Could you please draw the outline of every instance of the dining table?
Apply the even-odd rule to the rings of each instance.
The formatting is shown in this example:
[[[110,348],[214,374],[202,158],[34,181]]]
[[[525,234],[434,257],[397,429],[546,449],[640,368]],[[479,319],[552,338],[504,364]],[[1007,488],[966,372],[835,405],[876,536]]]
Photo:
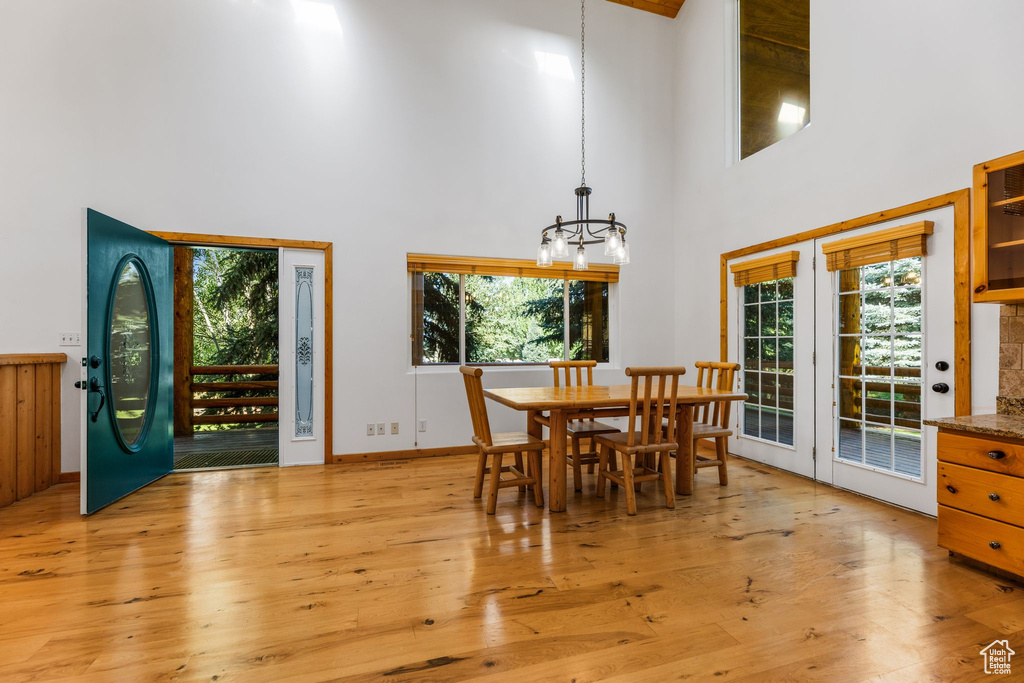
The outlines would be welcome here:
[[[583,386],[497,388],[484,390],[486,397],[510,408],[526,412],[527,432],[532,436],[542,439],[545,425],[549,430],[549,484],[548,503],[550,512],[565,512],[567,498],[566,433],[567,421],[577,419],[621,417],[628,416],[632,399],[631,385]],[[675,487],[676,494],[689,495],[693,492],[693,460],[696,456],[693,446],[694,407],[703,404],[747,399],[747,394],[729,390],[686,385],[679,385],[677,397],[677,438],[679,446],[676,456]],[[670,397],[665,396],[665,405],[670,404]]]

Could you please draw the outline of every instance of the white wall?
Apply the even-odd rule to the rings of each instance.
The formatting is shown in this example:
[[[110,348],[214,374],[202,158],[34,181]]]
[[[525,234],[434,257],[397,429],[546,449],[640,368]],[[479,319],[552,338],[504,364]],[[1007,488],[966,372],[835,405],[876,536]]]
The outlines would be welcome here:
[[[676,21],[676,171],[677,262],[689,264],[677,270],[676,360],[684,363],[718,354],[718,253],[969,187],[974,164],[1024,148],[1024,92],[1011,86],[1023,56],[1018,28],[1024,21],[1024,4],[1016,0],[911,0],[811,1],[811,124],[804,130],[738,163],[727,165],[726,141],[733,132],[727,104],[734,79],[727,69],[729,58],[727,8],[734,0],[687,0]],[[973,393],[976,412],[994,410],[997,387],[998,306],[978,305],[973,307]],[[696,320],[715,323],[694,326]]]
[[[406,251],[532,258],[541,227],[573,212],[578,173],[578,83],[538,73],[533,51],[567,54],[578,79],[578,4],[570,0],[324,0],[336,8],[342,35],[299,24],[289,0],[5,0],[0,6],[0,233],[4,237],[0,261],[0,353],[69,351],[64,387],[63,470],[78,470],[78,394],[71,388],[81,350],[58,348],[58,332],[80,329],[80,208],[89,206],[144,229],[334,241],[335,247],[335,453],[412,448],[415,412],[429,423],[419,447],[468,444],[470,429],[460,376],[449,372],[415,378],[410,369]],[[634,230],[633,265],[625,269],[619,291],[622,356],[632,362],[663,362],[674,354],[671,324],[657,326],[673,309],[673,148],[673,22],[604,1],[588,5],[588,172],[596,213],[614,210]],[[537,371],[494,371],[484,380],[512,384],[550,381]],[[401,422],[400,436],[365,437],[366,422]],[[522,416],[496,413],[496,427],[521,427]]]

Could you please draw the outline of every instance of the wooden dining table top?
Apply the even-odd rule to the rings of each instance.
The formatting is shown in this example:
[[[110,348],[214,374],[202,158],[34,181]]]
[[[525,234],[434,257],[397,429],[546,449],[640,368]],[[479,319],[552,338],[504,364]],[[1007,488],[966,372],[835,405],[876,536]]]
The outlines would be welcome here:
[[[600,385],[563,387],[532,387],[498,388],[485,390],[485,396],[497,402],[517,410],[564,410],[612,407],[628,407],[631,401],[631,386],[627,384],[604,386]],[[683,404],[696,404],[720,401],[743,400],[747,398],[746,394],[733,391],[687,385],[679,385],[678,389],[677,402]],[[665,402],[668,403],[670,399],[666,397]]]

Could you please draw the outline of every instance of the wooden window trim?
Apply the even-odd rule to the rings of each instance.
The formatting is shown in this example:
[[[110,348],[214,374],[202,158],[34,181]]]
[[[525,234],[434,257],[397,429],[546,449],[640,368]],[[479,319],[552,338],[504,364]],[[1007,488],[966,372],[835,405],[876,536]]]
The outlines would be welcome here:
[[[407,272],[437,272],[450,274],[525,277],[547,279],[558,279],[615,283],[619,281],[619,266],[606,264],[591,264],[587,270],[581,271],[573,270],[571,262],[555,262],[552,266],[544,268],[538,267],[535,261],[526,259],[509,259],[408,253],[407,258]]]
[[[826,243],[822,245],[822,251],[826,258],[826,266],[830,272],[906,258],[927,255],[926,238],[933,233],[934,223],[930,221],[920,221],[915,223]]]
[[[796,264],[800,255],[798,251],[790,251],[733,264],[729,267],[733,274],[735,287],[756,284],[796,276]]]

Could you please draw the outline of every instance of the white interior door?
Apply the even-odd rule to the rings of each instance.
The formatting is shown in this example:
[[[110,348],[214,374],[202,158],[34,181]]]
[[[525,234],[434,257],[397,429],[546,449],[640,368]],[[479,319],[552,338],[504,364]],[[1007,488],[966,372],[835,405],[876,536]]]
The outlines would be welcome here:
[[[815,241],[819,266],[815,272],[817,433],[817,480],[929,514],[936,514],[936,459],[935,428],[921,426],[921,419],[954,415],[954,338],[953,209],[949,207]],[[829,273],[820,254],[823,243],[920,221],[934,221],[934,233],[927,239],[927,255]],[[949,369],[938,369],[946,362]]]
[[[744,457],[808,477],[814,476],[814,284],[812,268],[813,244],[806,242],[751,257],[758,258],[779,252],[796,251],[800,254],[794,278],[733,288],[729,302],[731,329],[736,330],[729,340],[729,358],[736,358],[741,365],[740,386],[749,396],[747,401],[737,405],[733,420],[736,437],[730,444],[731,451]]]
[[[325,451],[324,436],[324,391],[325,377],[324,340],[325,309],[324,252],[316,250],[280,249],[279,254],[279,429],[279,466],[323,464]]]

